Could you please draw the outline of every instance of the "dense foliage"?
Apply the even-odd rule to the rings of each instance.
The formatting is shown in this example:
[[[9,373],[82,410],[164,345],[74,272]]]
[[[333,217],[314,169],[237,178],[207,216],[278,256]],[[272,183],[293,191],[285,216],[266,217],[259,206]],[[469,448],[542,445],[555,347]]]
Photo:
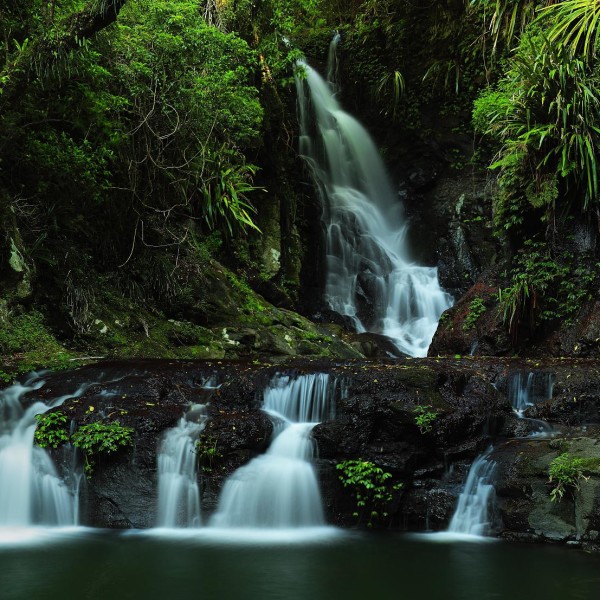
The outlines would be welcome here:
[[[586,478],[583,474],[585,463],[585,459],[573,457],[567,453],[563,453],[551,461],[548,470],[549,477],[548,482],[553,485],[550,494],[552,502],[560,502],[567,491],[573,494],[580,489],[581,480]]]
[[[282,81],[292,76],[291,65],[297,53],[282,37],[293,33],[300,13],[315,16],[313,1],[238,3],[190,0],[32,0],[3,3],[0,9],[0,29],[3,46],[0,64],[0,278],[6,282],[0,304],[0,320],[8,326],[31,301],[42,308],[52,302],[54,325],[86,336],[99,316],[94,307],[107,303],[107,297],[124,297],[150,308],[169,307],[174,294],[186,294],[185,283],[207,261],[207,248],[220,248],[219,238],[229,240],[227,250],[251,231],[259,233],[255,205],[266,192],[254,182],[260,170],[256,162],[263,146],[264,110],[261,96],[276,76]],[[3,345],[7,353],[28,349],[11,341],[23,336],[18,329]]]
[[[70,442],[83,453],[84,461],[84,471],[87,477],[91,477],[96,458],[104,454],[112,454],[122,448],[133,445],[133,428],[121,425],[120,421],[94,421],[80,426],[70,435],[69,430],[69,420],[66,414],[59,410],[36,415],[36,428],[34,436],[35,443],[42,448],[56,448]],[[92,406],[87,413],[93,412]]]
[[[370,527],[383,522],[388,515],[389,507],[394,498],[394,492],[401,489],[402,483],[392,484],[392,474],[384,470],[372,462],[360,460],[347,460],[335,465],[338,472],[338,477],[344,487],[352,494],[355,505],[353,516],[359,523],[363,523]]]
[[[598,220],[598,180],[600,77],[596,48],[600,8],[593,0],[414,0],[261,0],[7,0],[0,5],[0,273],[3,290],[0,300],[0,351],[14,355],[31,352],[30,325],[35,324],[49,356],[60,351],[52,336],[84,342],[109,319],[121,324],[120,314],[134,306],[158,319],[176,321],[209,351],[210,344],[196,327],[211,324],[193,286],[215,255],[235,271],[235,277],[278,287],[275,296],[293,307],[312,242],[303,239],[318,211],[299,183],[292,81],[294,62],[303,53],[322,60],[334,30],[342,34],[344,102],[378,132],[389,162],[401,165],[418,149],[436,149],[450,169],[490,167],[499,187],[493,195],[493,229],[503,248],[498,303],[515,341],[524,331],[575,318],[582,305],[595,293],[595,248],[573,248],[574,231]],[[491,306],[473,306],[465,331]],[[123,340],[113,331],[104,345],[109,352]],[[148,315],[132,326],[148,337]]]

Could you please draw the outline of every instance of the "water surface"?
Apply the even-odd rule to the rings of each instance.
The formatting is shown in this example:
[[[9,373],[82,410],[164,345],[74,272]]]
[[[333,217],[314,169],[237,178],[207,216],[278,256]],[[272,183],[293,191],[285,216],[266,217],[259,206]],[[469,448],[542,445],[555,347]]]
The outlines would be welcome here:
[[[290,600],[440,600],[531,599],[558,600],[597,599],[600,586],[600,558],[561,548],[490,543],[443,542],[394,534],[369,535],[342,533],[324,529],[306,532],[299,540],[293,533],[264,537],[247,533],[242,538],[230,530],[226,535],[217,531],[129,533],[125,534],[85,530],[30,534],[27,540],[16,543],[17,536],[0,543],[0,596],[2,600],[139,599]]]

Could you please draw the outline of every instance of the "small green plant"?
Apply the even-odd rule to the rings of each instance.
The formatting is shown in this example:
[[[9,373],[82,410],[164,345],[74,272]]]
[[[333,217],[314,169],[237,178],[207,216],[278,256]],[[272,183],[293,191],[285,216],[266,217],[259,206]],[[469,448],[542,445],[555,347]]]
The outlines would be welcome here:
[[[422,435],[431,431],[433,425],[439,414],[429,405],[418,405],[413,410],[415,423],[419,428]]]
[[[552,254],[546,243],[533,240],[525,240],[522,248],[513,261],[513,267],[505,273],[509,279],[509,286],[499,290],[498,296],[499,308],[511,334],[516,340],[519,326],[524,322],[532,329],[541,323],[561,320],[568,324],[572,323],[585,302],[592,299],[594,284],[596,280],[596,267],[589,265],[578,263],[578,258],[572,253],[564,251]]]
[[[49,447],[56,448],[62,444],[69,441],[69,434],[67,428],[68,418],[62,411],[57,411],[41,414],[37,414],[35,417],[37,424],[34,436],[35,443],[40,447],[44,448]]]
[[[347,460],[340,463],[335,467],[340,471],[338,476],[344,487],[351,489],[356,503],[356,510],[352,513],[359,523],[365,519],[368,527],[373,527],[374,523],[382,517],[388,517],[387,509],[393,498],[392,491],[398,491],[402,486],[401,482],[391,486],[392,475],[369,461],[365,461],[360,460]]]
[[[73,445],[83,451],[85,461],[84,470],[88,478],[92,476],[94,462],[91,458],[95,455],[105,453],[112,453],[123,447],[129,446],[133,444],[133,428],[121,425],[119,421],[115,421],[110,423],[103,423],[99,421],[98,421],[79,427],[71,437]]]
[[[218,459],[222,458],[222,454],[217,450],[217,439],[211,436],[203,434],[202,433],[196,443],[196,452],[198,456],[198,461],[203,472],[210,473],[213,471],[214,464]]]
[[[584,459],[572,457],[567,453],[563,453],[551,461],[548,471],[549,477],[548,482],[554,485],[550,492],[551,502],[560,502],[567,490],[573,493],[579,490],[581,479],[589,479],[583,475]]]
[[[487,310],[484,301],[481,297],[477,296],[471,301],[469,307],[469,311],[464,321],[463,326],[463,331],[468,331],[474,328],[477,321]]]

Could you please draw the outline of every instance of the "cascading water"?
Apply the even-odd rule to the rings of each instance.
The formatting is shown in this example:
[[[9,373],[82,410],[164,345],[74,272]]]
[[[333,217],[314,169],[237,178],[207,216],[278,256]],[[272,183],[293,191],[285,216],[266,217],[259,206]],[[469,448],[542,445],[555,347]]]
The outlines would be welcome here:
[[[426,356],[441,314],[452,305],[452,298],[440,288],[436,268],[418,266],[409,261],[406,243],[406,224],[403,218],[403,211],[375,145],[367,132],[357,120],[342,110],[335,97],[333,83],[324,81],[306,62],[299,61],[296,82],[298,93],[300,131],[300,151],[309,166],[322,202],[323,210],[322,218],[326,233],[326,278],[325,297],[331,309],[350,318],[358,332],[370,331],[391,337],[400,352],[413,356]],[[335,73],[336,47],[340,36],[336,36],[331,46],[328,73]]]
[[[490,508],[495,495],[495,489],[492,482],[496,466],[496,463],[489,458],[491,449],[478,457],[473,463],[468,474],[464,489],[459,498],[457,507],[449,525],[448,532],[454,534],[478,536],[485,536],[490,530]]]
[[[196,442],[208,419],[205,404],[194,404],[180,420],[177,426],[166,431],[160,445],[157,458],[158,468],[158,499],[157,526],[162,528],[199,527],[201,523],[201,515],[200,492],[198,484]],[[198,387],[203,390],[210,391],[220,388],[215,375],[203,377]]]
[[[532,435],[546,435],[552,432],[552,428],[547,422],[537,419],[530,418],[525,416],[526,410],[540,402],[552,399],[555,378],[554,374],[547,372],[516,372],[511,375],[508,384],[508,396],[515,413],[519,418],[527,421],[538,430]]]
[[[326,373],[301,375],[296,378],[280,375],[275,376],[264,391],[263,409],[270,415],[274,425],[274,439],[267,452],[236,471],[227,481],[222,492],[217,513],[213,517],[211,524],[216,527],[279,528],[319,526],[324,524],[324,519],[318,483],[310,461],[314,454],[313,443],[310,437],[311,430],[319,421],[333,417],[334,407],[332,400],[333,388]]]
[[[23,385],[16,384],[0,392],[0,527],[28,527],[35,524],[50,525],[75,525],[77,518],[77,502],[74,489],[70,489],[58,476],[53,463],[46,451],[34,444],[34,434],[36,426],[35,415],[44,413],[51,408],[59,406],[68,398],[78,397],[89,385],[82,386],[72,395],[63,396],[55,399],[48,405],[38,401],[26,406],[23,398],[29,393],[43,387],[44,381],[35,373]]]
[[[510,377],[508,385],[508,395],[514,411],[521,417],[522,417],[526,409],[533,406],[538,402],[548,400],[552,398],[555,377],[552,373],[544,372],[516,372]]]
[[[201,523],[201,517],[200,496],[197,477],[197,464],[195,448],[195,443],[204,427],[207,419],[204,405],[195,405],[185,417],[181,418],[177,426],[167,431],[163,439],[159,450],[158,461],[159,485],[157,526],[162,527],[198,527]]]

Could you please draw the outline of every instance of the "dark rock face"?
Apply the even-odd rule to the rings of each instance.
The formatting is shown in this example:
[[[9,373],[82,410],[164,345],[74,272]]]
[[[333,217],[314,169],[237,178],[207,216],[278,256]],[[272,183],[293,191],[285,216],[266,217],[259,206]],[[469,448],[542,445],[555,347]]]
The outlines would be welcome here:
[[[600,395],[600,363],[593,361],[530,361],[466,358],[342,362],[308,361],[272,366],[267,364],[164,361],[102,364],[66,373],[50,374],[40,394],[49,398],[72,393],[82,383],[91,384],[80,397],[67,399],[61,408],[78,426],[99,419],[115,419],[135,429],[135,447],[96,459],[93,476],[81,485],[82,523],[101,527],[150,527],[155,521],[157,498],[157,449],[164,433],[194,404],[205,404],[209,419],[202,433],[217,450],[214,460],[198,465],[204,520],[215,510],[224,481],[233,471],[267,449],[272,435],[272,421],[260,410],[263,390],[274,373],[328,372],[335,381],[336,417],[312,429],[319,450],[315,465],[320,480],[324,505],[329,523],[356,526],[354,497],[340,482],[337,465],[344,460],[370,461],[391,475],[390,482],[402,484],[385,508],[390,515],[375,525],[413,530],[446,528],[472,461],[492,444],[492,459],[497,461],[495,533],[507,538],[568,542],[595,549],[600,533]],[[527,419],[516,418],[507,396],[513,374],[533,372],[553,373],[554,394],[526,410]],[[586,466],[579,490],[569,490],[560,503],[551,503],[547,469],[552,459],[565,452],[583,458]],[[430,431],[421,431],[414,420],[418,405],[437,414]],[[540,419],[550,422],[554,429],[553,437],[526,437],[536,430]],[[222,385],[217,389],[202,389],[209,376]],[[68,468],[63,452],[55,451],[55,458],[62,468]]]
[[[458,354],[473,354],[479,356],[507,356],[516,352],[525,357],[553,358],[560,357],[583,358],[600,358],[600,302],[594,299],[583,300],[575,318],[557,318],[552,321],[538,321],[533,315],[511,322],[510,313],[506,314],[498,300],[498,292],[506,286],[506,279],[501,276],[500,269],[498,265],[486,269],[451,308],[444,313],[429,349],[429,355],[448,356]]]

